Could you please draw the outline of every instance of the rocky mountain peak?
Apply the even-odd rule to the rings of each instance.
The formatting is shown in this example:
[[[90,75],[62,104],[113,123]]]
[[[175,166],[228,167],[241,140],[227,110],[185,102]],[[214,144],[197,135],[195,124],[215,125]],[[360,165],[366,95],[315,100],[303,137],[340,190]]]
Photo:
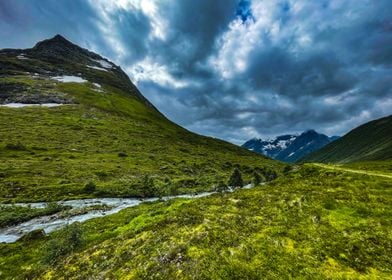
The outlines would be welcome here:
[[[331,138],[312,129],[310,129],[298,135],[292,135],[288,134],[279,136],[275,138],[267,140],[259,139],[252,139],[243,144],[243,147],[253,151],[270,157],[275,159],[287,162],[294,162],[306,155],[314,151],[319,149],[338,138],[336,137]]]
[[[320,134],[313,129],[308,129],[310,130],[307,130],[301,134],[305,135],[318,135]]]
[[[61,35],[59,34],[57,34],[52,38],[47,39],[47,41],[55,42],[59,42],[65,44],[72,44],[71,42],[66,39]]]
[[[37,50],[38,49],[59,47],[64,48],[75,47],[79,48],[79,47],[69,41],[62,36],[58,34],[52,38],[46,39],[37,43],[34,47],[33,49]]]
[[[44,40],[39,42],[30,50],[30,54],[36,56],[49,58],[59,60],[64,60],[83,61],[88,58],[100,59],[101,57],[96,54],[78,46],[79,45],[74,44],[65,38],[61,35],[57,34],[52,38]]]

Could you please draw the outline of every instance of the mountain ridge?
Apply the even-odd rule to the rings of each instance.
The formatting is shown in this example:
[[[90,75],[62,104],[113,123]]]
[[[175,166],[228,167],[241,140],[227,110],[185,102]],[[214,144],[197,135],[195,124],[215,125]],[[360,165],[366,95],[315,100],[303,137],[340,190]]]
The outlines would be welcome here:
[[[321,149],[304,157],[301,161],[306,162],[340,163],[347,163],[357,161],[361,161],[388,160],[392,159],[392,115],[391,115],[365,123],[353,129],[337,140],[327,145]]]
[[[2,159],[0,163],[0,201],[35,201],[44,199],[51,200],[92,197],[143,197],[215,190],[217,183],[227,181],[234,169],[239,169],[245,182],[249,183],[255,170],[271,169],[280,174],[284,165],[227,142],[193,133],[169,120],[162,114],[145,98],[122,70],[106,59],[101,61],[99,55],[86,51],[60,36],[39,43],[31,49],[21,50],[0,50],[0,155]],[[68,60],[58,54],[69,55],[69,51],[78,53],[84,59]]]
[[[16,69],[31,73],[37,73],[42,75],[59,76],[63,75],[82,76],[88,80],[98,83],[104,82],[109,84],[114,87],[119,88],[141,100],[143,103],[157,111],[163,116],[155,106],[144,97],[138,89],[131,81],[126,73],[117,65],[105,58],[73,43],[57,33],[54,37],[36,43],[34,47],[26,49],[6,49],[0,50],[0,54],[7,55],[13,55],[20,58],[18,60],[39,60],[39,64],[21,64],[14,61],[7,61],[10,63],[4,63],[4,61],[0,61],[0,75],[9,75],[15,74]],[[107,67],[102,67],[102,63],[107,63]],[[99,72],[93,71],[100,68]]]
[[[271,139],[266,140],[254,138],[244,143],[242,146],[257,153],[263,154],[274,159],[292,163],[298,161],[307,154],[319,149],[339,137],[335,136],[329,137],[323,134],[317,133],[314,129],[309,129],[300,134],[289,134],[281,135]]]
[[[30,49],[30,50],[40,54],[41,57],[47,56],[49,57],[64,58],[76,60],[74,56],[70,56],[76,54],[81,53],[86,56],[97,58],[104,58],[99,55],[75,44],[68,40],[64,37],[58,34],[52,38],[46,39],[37,43],[34,47]]]

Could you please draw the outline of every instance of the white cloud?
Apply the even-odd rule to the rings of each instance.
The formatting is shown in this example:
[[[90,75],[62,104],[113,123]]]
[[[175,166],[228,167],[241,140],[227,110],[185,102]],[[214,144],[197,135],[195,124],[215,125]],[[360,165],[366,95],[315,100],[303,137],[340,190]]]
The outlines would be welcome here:
[[[168,87],[180,88],[188,86],[188,83],[180,80],[177,80],[170,75],[168,70],[165,65],[161,65],[147,57],[143,60],[134,65],[130,66],[131,67],[126,68],[127,73],[131,76],[132,81],[136,84],[143,81],[148,81],[153,82],[161,86]]]
[[[282,8],[278,5],[284,2],[268,1],[253,1],[251,8],[253,17],[244,22],[239,17],[231,22],[227,30],[217,42],[218,53],[212,56],[209,61],[211,66],[224,78],[231,78],[247,69],[249,57],[253,51],[258,50],[267,49],[274,45],[285,44],[287,40],[293,37],[294,41],[289,43],[292,45],[291,51],[296,52],[310,46],[312,42],[311,34],[305,30],[303,26],[298,24],[292,19],[290,24],[282,24]],[[300,12],[305,4],[300,5],[296,3],[293,10]]]

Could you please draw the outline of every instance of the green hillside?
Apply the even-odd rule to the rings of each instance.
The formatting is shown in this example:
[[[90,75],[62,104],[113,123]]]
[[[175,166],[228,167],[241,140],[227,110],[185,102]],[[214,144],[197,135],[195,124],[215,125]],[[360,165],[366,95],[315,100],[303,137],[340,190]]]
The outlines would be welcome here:
[[[53,200],[82,197],[140,197],[195,192],[214,189],[217,183],[222,180],[226,182],[236,166],[240,169],[245,180],[249,182],[255,169],[260,170],[264,168],[275,170],[278,174],[284,165],[223,141],[194,134],[169,121],[145,99],[121,69],[103,58],[71,43],[60,36],[37,44],[34,48],[26,50],[0,50],[0,104],[20,103],[37,104],[54,103],[65,104],[57,107],[34,106],[18,108],[0,107],[0,200],[4,202]],[[85,82],[66,82],[53,77],[75,76]]]
[[[369,161],[388,160],[392,159],[392,115],[390,116],[375,120],[362,125],[354,129],[342,137],[319,150],[307,156],[300,161],[302,162],[318,162],[345,163],[359,161]]]
[[[234,279],[392,279],[392,163],[391,156],[391,117],[378,120],[357,128],[336,142],[341,148],[336,150],[336,161],[379,160],[337,165],[317,163],[286,165],[220,140],[194,134],[168,120],[140,93],[121,69],[98,55],[78,47],[58,35],[27,50],[0,50],[0,239],[5,243],[0,243],[0,279]],[[107,201],[116,197],[123,203],[123,197],[140,197],[136,202],[113,212]],[[162,197],[183,193],[197,193],[217,189],[221,190],[206,197]],[[62,200],[99,197],[90,205],[79,199],[80,208],[65,204]],[[253,188],[239,188],[231,192],[226,189],[230,177],[231,186],[257,182]],[[53,201],[46,204],[13,204],[23,202]],[[153,202],[145,197],[161,197]]]
[[[309,164],[295,167],[289,174],[264,186],[192,200],[180,199],[165,202],[147,203],[134,208],[128,208],[116,214],[72,226],[36,240],[22,241],[12,244],[0,244],[0,274],[5,279],[203,279],[392,279],[392,198],[391,194],[392,180],[384,175],[390,174],[391,162],[385,162],[385,170],[380,166],[375,166],[378,174],[366,169],[366,165],[354,170],[350,167],[335,170],[328,166]]]

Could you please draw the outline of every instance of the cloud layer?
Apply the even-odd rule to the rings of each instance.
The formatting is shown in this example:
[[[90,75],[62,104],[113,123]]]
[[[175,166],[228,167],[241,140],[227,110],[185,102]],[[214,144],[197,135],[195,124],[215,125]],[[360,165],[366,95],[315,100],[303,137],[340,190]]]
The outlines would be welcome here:
[[[122,66],[145,95],[165,114],[174,121],[193,131],[239,143],[256,136],[272,136],[277,134],[299,132],[311,128],[330,135],[343,134],[358,124],[392,113],[392,20],[389,12],[392,8],[392,2],[388,0],[349,0],[345,1],[335,0],[308,1],[302,0],[202,0],[196,1],[122,0],[118,1],[90,0],[56,1],[44,0],[26,1],[1,0],[0,5],[0,48],[7,47],[20,48],[31,47],[37,41],[60,33],[76,43],[100,53]]]

